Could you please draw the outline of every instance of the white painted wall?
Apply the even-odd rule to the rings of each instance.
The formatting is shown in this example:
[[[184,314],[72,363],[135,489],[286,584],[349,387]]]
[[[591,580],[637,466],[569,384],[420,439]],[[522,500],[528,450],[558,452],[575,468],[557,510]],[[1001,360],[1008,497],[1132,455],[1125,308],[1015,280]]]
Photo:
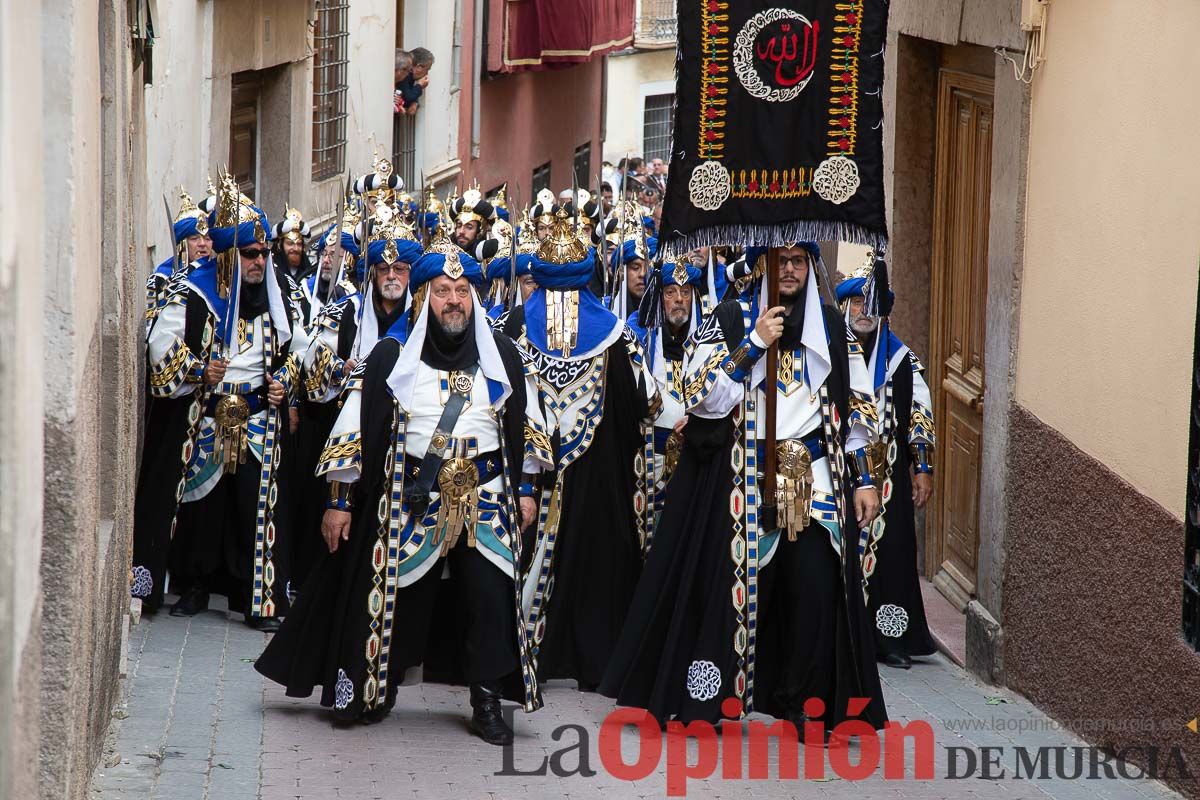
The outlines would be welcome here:
[[[148,205],[145,223],[153,258],[145,256],[143,270],[162,260],[169,252],[169,232],[161,200],[165,192],[174,211],[178,203],[178,187],[181,183],[198,201],[204,194],[208,178],[227,157],[213,151],[226,149],[228,105],[228,63],[237,62],[236,69],[251,68],[241,62],[298,62],[303,76],[293,84],[289,148],[296,155],[291,166],[288,199],[311,219],[329,213],[344,182],[344,175],[315,184],[311,181],[312,95],[311,32],[304,43],[279,39],[299,35],[310,28],[296,24],[296,15],[311,21],[315,13],[312,0],[304,3],[259,0],[259,17],[270,16],[273,42],[258,45],[244,58],[232,58],[226,50],[231,42],[214,42],[214,14],[251,14],[251,8],[191,0],[155,0],[155,84],[146,91]],[[392,131],[392,84],[396,15],[396,0],[351,0],[348,28],[346,167],[356,175],[369,171],[376,145],[381,155],[390,155]],[[272,153],[272,142],[260,139],[259,166],[272,158],[287,157]],[[244,27],[254,27],[265,36],[260,17]],[[267,208],[269,217],[276,219],[281,209]],[[215,113],[227,119],[213,119]]]
[[[409,50],[418,47],[429,49],[435,55],[435,63],[430,73],[430,82],[422,102],[423,108],[418,112],[416,164],[418,172],[423,172],[427,180],[441,179],[458,167],[459,115],[463,92],[455,83],[453,51],[456,23],[462,0],[414,0],[405,4],[404,40],[403,47]],[[468,36],[463,41],[468,47],[471,40]]]
[[[211,128],[212,91],[212,17],[214,2],[197,3],[192,0],[155,0],[153,13],[157,37],[154,48],[154,84],[145,90],[145,107],[147,162],[147,205],[145,225],[147,244],[153,251],[155,265],[170,254],[170,240],[161,197],[166,193],[174,213],[178,206],[178,187],[182,184],[197,202],[204,196],[208,175],[214,174],[218,164],[210,158],[209,132]],[[141,267],[149,271],[150,254]]]
[[[608,77],[606,106],[606,137],[603,150],[603,159],[615,164],[628,154],[641,156],[643,152],[644,99],[648,96],[674,92],[674,69],[675,49],[669,48],[663,50],[639,51],[624,55],[612,55],[608,57]]]
[[[390,157],[392,144],[394,55],[395,48],[396,0],[351,0],[347,108],[348,114],[346,164],[356,175],[368,172],[372,164],[373,148],[376,144],[380,154]]]
[[[0,686],[0,697],[12,698],[16,690],[17,668],[28,637],[39,592],[39,558],[42,536],[42,495],[43,339],[41,332],[44,251],[41,236],[43,213],[43,123],[40,115],[28,111],[42,104],[41,27],[39,6],[15,0],[0,0],[0,79],[0,173],[0,493],[6,500],[0,503],[0,638],[0,653],[6,653],[8,663],[0,663],[0,673],[8,685]]]

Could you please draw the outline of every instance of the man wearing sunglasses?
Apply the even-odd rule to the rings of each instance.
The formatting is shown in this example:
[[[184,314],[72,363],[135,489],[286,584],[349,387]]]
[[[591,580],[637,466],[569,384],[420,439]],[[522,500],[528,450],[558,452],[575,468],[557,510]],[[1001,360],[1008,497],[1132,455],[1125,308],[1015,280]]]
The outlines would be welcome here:
[[[169,565],[172,588],[180,594],[171,614],[190,617],[208,607],[210,593],[226,594],[230,611],[243,613],[246,623],[257,630],[274,631],[287,608],[290,553],[289,473],[281,465],[290,456],[286,408],[299,380],[299,360],[308,342],[294,298],[283,291],[270,256],[267,219],[261,211],[242,200],[237,225],[220,228],[210,222],[214,253],[236,249],[234,264],[241,278],[223,293],[219,258],[203,261],[172,294],[150,333],[148,345],[152,394],[177,406],[177,413],[147,435],[146,457],[155,463],[144,463],[135,516],[147,513],[156,525],[135,524],[134,595],[147,598],[150,608],[161,603],[165,572]]]

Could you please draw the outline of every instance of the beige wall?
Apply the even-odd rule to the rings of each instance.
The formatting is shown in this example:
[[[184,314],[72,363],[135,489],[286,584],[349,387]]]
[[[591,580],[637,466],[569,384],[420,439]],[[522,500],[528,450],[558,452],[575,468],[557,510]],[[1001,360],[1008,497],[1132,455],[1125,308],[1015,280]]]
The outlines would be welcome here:
[[[1030,138],[1025,267],[1020,310],[1017,401],[1179,518],[1184,507],[1188,412],[1200,229],[1200,161],[1194,157],[1200,94],[1188,89],[1200,73],[1200,52],[1192,38],[1200,26],[1200,6],[1191,0],[1158,0],[1141,4],[1087,0],[1057,0],[1051,5],[1047,60],[1034,81]]]
[[[606,104],[606,137],[603,150],[603,159],[615,164],[628,154],[640,157],[643,153],[643,132],[644,98],[648,95],[673,92],[675,48],[668,48],[663,50],[641,51],[626,55],[616,55],[608,57],[608,78]]]
[[[0,710],[0,798],[36,796],[38,708],[36,679],[23,674],[38,667],[28,654],[38,652],[39,553],[42,537],[41,497],[42,493],[42,344],[39,302],[42,291],[41,193],[30,199],[29,193],[42,187],[42,119],[26,111],[40,104],[42,87],[40,7],[20,0],[0,0],[0,86],[6,87],[0,93],[0,499],[0,578]]]
[[[345,182],[344,174],[315,184],[311,181],[312,113],[312,40],[309,23],[315,17],[312,0],[223,0],[198,4],[191,0],[158,0],[156,24],[165,33],[156,43],[154,85],[146,91],[148,150],[146,228],[154,262],[168,253],[168,231],[162,209],[162,194],[167,194],[174,210],[180,183],[198,200],[204,192],[206,177],[227,160],[229,141],[230,82],[233,72],[271,68],[271,79],[262,96],[259,165],[260,187],[257,199],[273,222],[280,217],[285,202],[293,204],[311,219],[330,213]],[[369,170],[375,143],[381,154],[390,154],[392,118],[391,102],[396,0],[352,0],[348,16],[346,167],[357,176]]]
[[[434,54],[435,62],[429,74],[430,82],[424,93],[416,125],[416,169],[428,183],[439,183],[456,177],[461,169],[459,150],[461,103],[470,104],[470,75],[454,75],[453,48],[456,27],[461,28],[456,22],[456,9],[469,0],[406,0],[404,7],[403,47],[408,50],[423,46]],[[460,31],[463,47],[471,47],[471,31]]]

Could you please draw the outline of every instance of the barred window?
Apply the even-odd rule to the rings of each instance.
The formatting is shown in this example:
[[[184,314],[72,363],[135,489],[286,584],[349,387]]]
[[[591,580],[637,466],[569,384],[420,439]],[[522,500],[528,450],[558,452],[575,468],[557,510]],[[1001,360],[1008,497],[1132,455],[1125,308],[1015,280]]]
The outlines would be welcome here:
[[[532,176],[532,193],[531,197],[536,198],[537,193],[544,188],[550,188],[551,174],[551,163],[547,162],[534,169]]]
[[[644,97],[643,156],[646,162],[658,157],[669,164],[672,132],[672,107],[674,99],[674,94],[661,94]]]
[[[338,175],[344,170],[346,135],[346,114],[349,0],[318,0],[314,37],[313,80],[313,129],[312,174],[313,180],[321,180]]]
[[[579,182],[581,188],[588,188],[591,184],[591,143],[590,141],[574,149],[573,164],[575,177]]]

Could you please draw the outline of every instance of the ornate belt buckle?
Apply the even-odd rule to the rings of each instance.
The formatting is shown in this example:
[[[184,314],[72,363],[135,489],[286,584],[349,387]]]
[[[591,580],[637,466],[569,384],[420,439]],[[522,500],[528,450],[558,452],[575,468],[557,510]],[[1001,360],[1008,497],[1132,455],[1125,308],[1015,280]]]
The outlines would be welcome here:
[[[239,427],[249,420],[249,405],[242,395],[223,395],[217,405],[214,418],[218,426],[225,428]]]
[[[453,458],[445,461],[439,471],[438,480],[439,492],[443,495],[443,502],[448,498],[455,500],[461,500],[478,486],[479,478],[478,468],[473,460],[465,458]]]
[[[245,463],[248,440],[247,423],[250,415],[248,402],[241,395],[223,395],[217,404],[214,415],[225,471],[235,475],[238,464]]]
[[[795,541],[800,530],[804,528],[811,513],[813,479],[811,454],[806,446],[799,440],[790,439],[777,442],[777,474],[776,498],[781,528],[787,531],[788,541]]]
[[[465,524],[468,529],[468,546],[474,547],[476,543],[474,520],[478,504],[477,490],[480,478],[478,468],[472,459],[457,457],[445,461],[438,473],[439,504],[434,545],[442,544],[441,554],[446,554],[456,543]]]
[[[791,439],[779,441],[776,448],[777,460],[777,471],[781,477],[792,478],[800,478],[810,471],[811,465],[811,454],[801,441]]]
[[[456,393],[464,395],[469,395],[473,387],[473,377],[471,373],[463,372],[455,372],[450,375],[449,382],[452,390]]]

